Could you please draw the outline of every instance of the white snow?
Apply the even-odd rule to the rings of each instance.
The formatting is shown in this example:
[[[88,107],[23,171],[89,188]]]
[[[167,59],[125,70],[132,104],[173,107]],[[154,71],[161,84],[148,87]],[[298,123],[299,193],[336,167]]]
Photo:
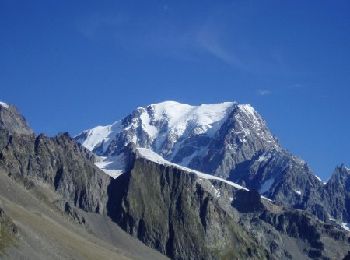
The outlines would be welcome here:
[[[244,111],[253,122],[255,126],[259,126],[259,124],[256,111],[255,110],[250,104],[241,104],[239,105],[238,105],[241,110]]]
[[[269,160],[271,158],[271,154],[263,154],[262,156],[261,154],[257,160],[257,162],[263,162]]]
[[[300,197],[302,193],[300,190],[299,190],[294,190],[294,192],[298,194]]]
[[[205,174],[198,171],[187,168],[174,163],[172,163],[166,160],[158,154],[154,152],[149,149],[141,148],[137,148],[137,151],[140,156],[148,160],[167,166],[175,167],[189,173],[193,173],[197,175],[199,178],[211,180],[216,180],[224,182],[238,189],[241,189],[248,190],[247,188],[243,187],[240,185],[215,176],[209,174]]]
[[[341,223],[341,227],[347,231],[350,231],[350,223]]]
[[[158,132],[158,129],[153,125],[151,125],[151,120],[149,114],[144,112],[145,113],[142,113],[140,117],[142,122],[142,127],[152,140],[153,139],[157,136]]]
[[[87,137],[82,143],[83,146],[92,151],[96,146],[100,144],[102,140],[106,139],[110,131],[111,125],[106,125],[108,126],[98,126],[94,128],[87,131]]]
[[[261,195],[261,198],[269,201],[269,202],[273,202],[274,201],[266,197]]]
[[[0,105],[6,108],[9,108],[9,105],[6,103],[0,101]]]
[[[137,128],[140,125],[144,132],[148,134],[151,142],[160,143],[157,147],[162,147],[162,142],[169,140],[174,143],[186,132],[192,131],[195,135],[204,134],[213,134],[221,125],[224,119],[228,116],[230,109],[236,103],[232,102],[226,102],[218,104],[205,104],[198,106],[193,106],[172,101],[167,101],[157,104],[153,104],[145,108],[139,107],[136,111],[140,112],[139,121],[137,116],[132,118],[132,120],[127,126],[123,127],[120,121],[115,122],[113,125],[99,126],[86,131],[87,135],[86,139],[82,140],[82,145],[91,151],[98,145],[109,140],[124,131]],[[133,141],[137,146],[139,137],[134,134],[128,141]],[[157,124],[162,126],[166,125],[167,129],[164,133],[160,133]]]
[[[262,162],[266,160],[268,158],[266,156],[263,155],[259,156],[259,157],[257,161],[258,162]]]
[[[340,223],[338,221],[328,214],[328,218],[329,220],[337,223],[337,224],[341,224],[340,225],[344,230],[349,231],[350,231],[350,223],[344,223],[346,222]]]
[[[211,185],[213,190],[214,190],[215,195],[218,199],[221,195],[221,192],[217,189],[213,186],[215,185]]]
[[[205,133],[212,128],[214,123],[219,122],[224,119],[227,114],[227,110],[233,106],[234,102],[226,102],[218,104],[203,104],[199,106],[193,106],[186,104],[181,104],[177,102],[173,101],[165,101],[165,102],[149,105],[154,111],[154,120],[159,121],[165,118],[167,119],[169,130],[177,136],[181,136],[185,131],[190,123],[194,128],[194,133],[199,134]]]
[[[98,126],[84,132],[88,136],[83,140],[81,140],[81,144],[89,150],[91,151],[95,148],[102,143],[103,143],[103,150],[107,149],[108,146],[113,137],[113,136],[110,135],[115,131],[120,131],[121,127],[121,123],[119,122],[115,122],[114,124],[110,125],[102,126]]]
[[[118,155],[120,156],[111,157],[107,157],[103,156],[98,157],[97,156],[98,160],[95,164],[95,165],[107,174],[112,177],[115,178],[119,177],[125,170],[125,158],[123,154]]]
[[[315,176],[317,179],[318,180],[321,182],[322,182],[321,178],[319,176],[315,175]]]
[[[260,190],[259,190],[261,194],[262,194],[270,189],[275,180],[276,179],[273,178],[266,180],[261,186]]]
[[[238,106],[240,107],[240,108],[244,110],[252,116],[256,117],[255,116],[255,109],[249,104],[243,104]]]

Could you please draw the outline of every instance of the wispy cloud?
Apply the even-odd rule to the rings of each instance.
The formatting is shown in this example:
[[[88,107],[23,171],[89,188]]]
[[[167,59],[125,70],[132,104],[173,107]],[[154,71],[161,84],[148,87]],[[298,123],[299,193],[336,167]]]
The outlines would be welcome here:
[[[195,40],[197,47],[225,63],[236,67],[240,69],[247,69],[247,68],[243,61],[230,49],[225,46],[224,42],[218,34],[218,30],[213,30],[204,25],[199,31],[196,36]]]
[[[271,94],[272,92],[270,90],[266,89],[258,89],[257,92],[258,95],[262,96],[266,96]]]
[[[133,53],[149,53],[153,55],[166,57],[189,61],[202,61],[211,57],[237,70],[255,74],[267,74],[282,73],[285,69],[283,57],[283,53],[274,54],[273,50],[266,50],[256,46],[238,25],[242,18],[242,14],[235,9],[225,6],[221,6],[216,10],[211,10],[203,15],[194,23],[192,19],[179,22],[178,20],[171,18],[166,14],[172,9],[167,5],[163,5],[160,9],[163,14],[156,16],[148,17],[148,19],[140,19],[139,16],[132,12],[123,12],[112,14],[105,14],[99,13],[84,18],[78,25],[79,32],[90,40],[111,40],[115,42],[117,46]]]
[[[220,22],[218,17],[215,16],[216,19],[211,18],[200,26],[195,34],[195,46],[198,50],[208,54],[236,69],[255,74],[265,74],[284,73],[288,71],[287,67],[283,58],[283,53],[279,52],[276,56],[277,51],[272,48],[270,49],[262,50],[251,42],[243,37],[244,33],[236,28],[228,28],[226,25],[230,23],[224,19]]]

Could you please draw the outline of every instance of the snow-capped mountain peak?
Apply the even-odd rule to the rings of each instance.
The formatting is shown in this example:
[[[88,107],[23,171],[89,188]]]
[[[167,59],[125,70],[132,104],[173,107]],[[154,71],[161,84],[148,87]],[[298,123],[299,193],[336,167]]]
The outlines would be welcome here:
[[[124,142],[122,145],[124,146],[133,141],[137,146],[154,149],[161,154],[168,154],[175,143],[180,139],[190,135],[213,134],[222,123],[232,109],[234,102],[226,102],[219,104],[205,104],[198,106],[193,106],[172,101],[166,101],[158,104],[152,104],[146,107],[139,107],[128,116],[123,119],[112,124],[113,125],[99,126],[85,131],[77,136],[77,140],[83,144],[87,149],[97,151],[98,154],[103,154],[107,152],[110,142],[117,135],[123,135]]]
[[[220,166],[222,162],[229,167],[233,167],[242,160],[252,156],[259,150],[279,145],[267,128],[264,121],[251,105],[245,104],[239,104],[235,102],[225,102],[217,104],[205,104],[194,106],[173,101],[167,101],[156,104],[152,104],[145,107],[139,107],[123,119],[110,125],[100,126],[84,131],[76,137],[77,141],[100,157],[99,166],[108,165],[108,172],[115,170],[122,171],[122,169],[114,169],[110,167],[123,164],[115,161],[120,161],[125,147],[130,143],[134,143],[137,147],[149,149],[172,162],[212,174],[216,174],[217,169],[228,174],[228,169],[224,169]],[[230,162],[223,162],[224,158],[228,153],[238,157]]]

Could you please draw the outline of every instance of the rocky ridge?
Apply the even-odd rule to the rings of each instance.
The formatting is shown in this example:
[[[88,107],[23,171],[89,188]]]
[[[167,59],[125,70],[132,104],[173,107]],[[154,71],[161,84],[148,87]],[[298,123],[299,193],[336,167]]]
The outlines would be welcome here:
[[[321,258],[340,259],[344,257],[349,249],[348,233],[340,227],[330,222],[326,223],[318,220],[312,215],[308,214],[304,211],[289,209],[283,206],[274,204],[255,191],[250,191],[233,183],[193,171],[166,161],[159,161],[156,156],[152,157],[142,149],[136,149],[135,163],[130,171],[113,180],[113,190],[121,190],[112,201],[120,201],[111,213],[113,218],[122,228],[148,245],[174,259],[243,259],[298,259]]]

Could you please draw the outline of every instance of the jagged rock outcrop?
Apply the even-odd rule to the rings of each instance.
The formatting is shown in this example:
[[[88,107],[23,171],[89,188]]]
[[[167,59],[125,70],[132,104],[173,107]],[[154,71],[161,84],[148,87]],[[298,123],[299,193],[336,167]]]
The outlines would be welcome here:
[[[322,205],[321,195],[324,185],[313,173],[305,162],[283,150],[273,150],[256,156],[253,160],[247,161],[238,166],[231,174],[231,180],[252,189],[258,190],[260,193],[276,202],[282,203],[283,205],[306,210],[314,214],[322,220],[327,220],[327,215],[326,210]]]
[[[60,207],[64,209],[66,201],[87,211],[101,213],[105,212],[105,207],[107,199],[106,189],[109,182],[110,177],[106,175],[94,165],[93,155],[84,148],[78,144],[65,133],[52,138],[41,135],[37,136],[31,135],[10,134],[7,130],[0,130],[1,149],[0,152],[0,169],[19,181],[23,182],[25,186],[29,189],[37,184],[43,183],[48,185],[59,194],[67,201],[62,200]]]
[[[9,131],[11,133],[23,134],[28,135],[32,135],[33,133],[32,129],[28,126],[26,121],[24,117],[20,114],[15,106],[6,104],[1,102],[0,107],[0,129],[5,129]]]
[[[114,180],[109,192],[113,202],[119,203],[109,205],[111,216],[122,228],[145,243],[174,259],[225,259],[225,257],[232,259],[238,258],[259,259],[265,258],[272,259],[303,259],[323,257],[338,258],[344,257],[350,249],[347,232],[332,224],[325,224],[303,211],[290,210],[282,206],[278,206],[261,197],[256,191],[247,191],[243,189],[238,189],[218,180],[208,180],[174,166],[169,166],[150,161],[144,158],[137,157],[131,171]]]
[[[262,259],[268,256],[252,237],[240,226],[235,221],[233,215],[223,209],[208,190],[211,186],[198,180],[195,175],[185,174],[175,168],[168,168],[143,159],[137,159],[131,172],[120,177],[125,181],[121,182],[123,186],[127,185],[124,193],[120,199],[121,203],[119,208],[115,212],[114,217],[121,226],[131,234],[138,237],[141,241],[174,259],[204,259],[233,258]],[[115,189],[119,189],[117,178]]]
[[[191,168],[199,170],[203,172],[208,173],[227,179],[229,179],[232,174],[239,165],[249,160],[253,160],[256,155],[272,149],[280,149],[277,139],[273,136],[267,127],[266,123],[258,113],[249,105],[235,105],[225,121],[211,140],[208,146],[207,155],[200,157],[195,157],[187,166]]]
[[[329,180],[325,185],[321,197],[322,201],[324,206],[329,213],[331,218],[338,219],[348,223],[350,222],[350,169],[342,165],[337,167]]]

